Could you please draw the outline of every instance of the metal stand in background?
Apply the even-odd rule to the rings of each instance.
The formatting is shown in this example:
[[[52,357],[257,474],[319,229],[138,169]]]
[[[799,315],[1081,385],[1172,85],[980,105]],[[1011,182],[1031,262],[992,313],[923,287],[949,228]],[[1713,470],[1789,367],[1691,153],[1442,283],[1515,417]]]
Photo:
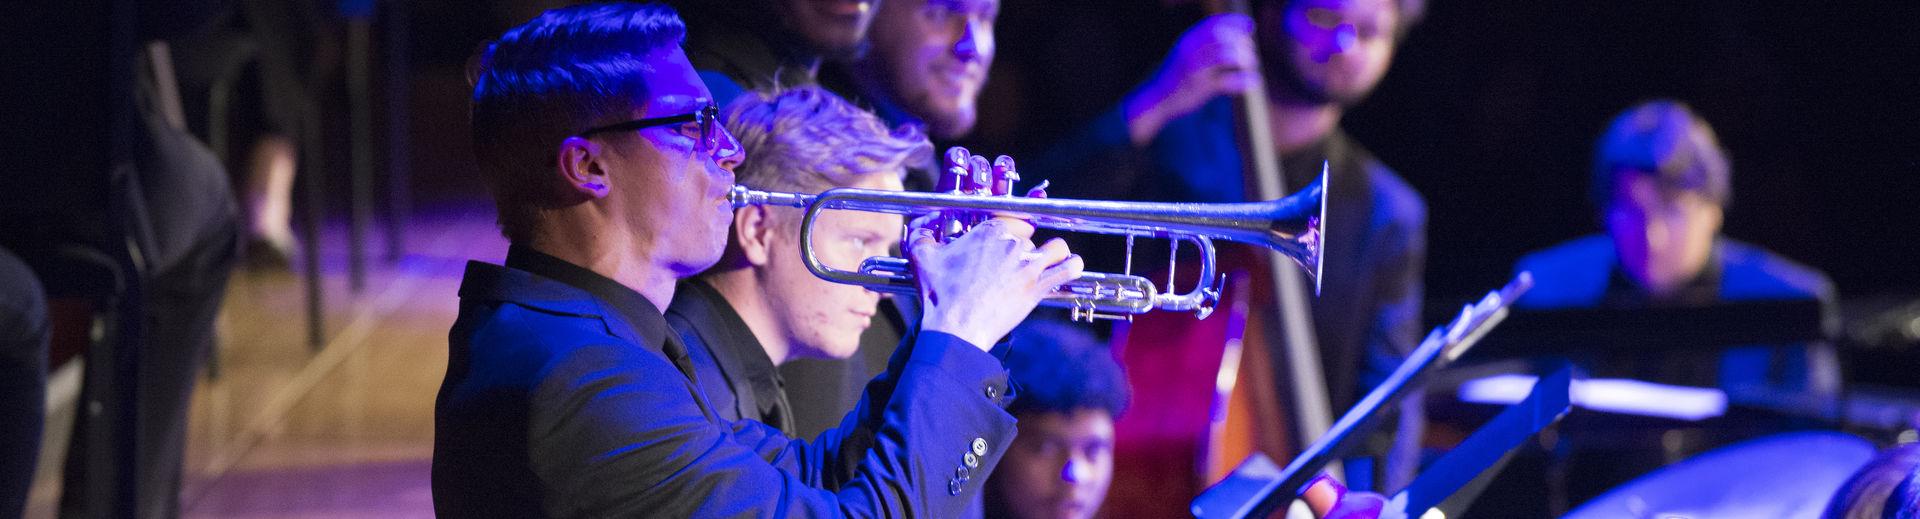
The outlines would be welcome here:
[[[1505,410],[1431,465],[1405,489],[1389,501],[1408,516],[1421,517],[1430,509],[1438,509],[1444,517],[1459,517],[1487,486],[1516,449],[1567,414],[1571,407],[1570,390],[1572,365],[1562,360],[1560,368],[1537,381],[1528,397]]]
[[[319,250],[322,244],[321,227],[325,197],[323,159],[319,144],[320,125],[317,117],[318,111],[315,100],[302,100],[302,113],[298,123],[300,159],[300,184],[305,193],[305,207],[301,214],[301,225],[307,241],[302,250],[305,272],[308,326],[308,341],[311,349],[318,350],[323,346],[325,337],[321,256]]]
[[[1531,274],[1523,272],[1500,290],[1465,308],[1459,316],[1447,325],[1430,333],[1399,367],[1336,422],[1327,433],[1312,443],[1284,469],[1276,473],[1270,471],[1271,461],[1264,464],[1270,470],[1256,470],[1263,466],[1256,459],[1242,465],[1247,471],[1238,469],[1225,480],[1204,492],[1192,502],[1190,510],[1196,518],[1224,518],[1267,517],[1291,503],[1306,485],[1367,431],[1383,410],[1419,384],[1425,377],[1456,360],[1505,317],[1509,306],[1532,285]]]
[[[404,0],[380,1],[385,11],[382,21],[384,54],[386,127],[387,207],[387,236],[386,259],[395,263],[405,256],[405,225],[411,214],[411,192],[409,124],[410,120],[408,97],[410,86],[408,31],[408,3]]]
[[[347,21],[346,84],[349,108],[350,180],[349,269],[350,287],[357,293],[365,287],[368,229],[374,216],[374,192],[376,157],[373,84],[374,80],[375,19],[382,16],[379,40],[385,51],[381,81],[385,95],[387,171],[385,260],[397,261],[405,255],[404,225],[411,212],[407,96],[409,85],[406,32],[407,6],[403,1],[381,2],[353,0],[341,2],[340,8]]]
[[[374,9],[370,2],[341,2],[341,9],[347,18],[346,58],[345,71],[348,117],[350,174],[349,254],[349,289],[357,294],[364,289],[366,277],[366,249],[367,227],[371,214],[373,156],[371,98],[370,86],[372,41],[371,24]]]

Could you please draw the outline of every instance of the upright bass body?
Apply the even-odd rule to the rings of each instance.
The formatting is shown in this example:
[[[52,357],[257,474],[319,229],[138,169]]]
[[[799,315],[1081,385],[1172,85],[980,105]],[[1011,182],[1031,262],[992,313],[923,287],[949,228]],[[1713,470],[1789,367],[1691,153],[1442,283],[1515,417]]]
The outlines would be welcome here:
[[[1296,450],[1332,425],[1332,415],[1307,290],[1318,295],[1322,272],[1306,283],[1272,255],[1248,248],[1223,253],[1219,267],[1235,288],[1226,303],[1229,318],[1204,321],[1182,320],[1174,316],[1153,316],[1127,325],[1114,338],[1114,351],[1126,368],[1135,397],[1134,407],[1116,423],[1115,469],[1105,517],[1190,517],[1187,503],[1248,455],[1258,450],[1277,460],[1291,458]],[[1278,198],[1286,189],[1273,133],[1265,81],[1255,78],[1237,99],[1236,129],[1247,191],[1262,199]],[[1253,15],[1244,0],[1209,0],[1208,11]],[[1323,165],[1320,178],[1314,185],[1326,201],[1327,166]],[[1169,365],[1182,366],[1179,370],[1161,369]]]
[[[1154,518],[1189,517],[1188,503],[1203,490],[1226,475],[1236,463],[1257,451],[1290,457],[1295,441],[1280,384],[1271,366],[1278,361],[1266,345],[1272,338],[1271,318],[1256,312],[1271,311],[1274,299],[1267,273],[1264,254],[1254,248],[1227,246],[1220,249],[1220,266],[1227,279],[1217,315],[1204,321],[1173,313],[1148,314],[1117,327],[1112,341],[1114,353],[1124,367],[1134,396],[1127,413],[1115,422],[1114,473],[1103,517]]]

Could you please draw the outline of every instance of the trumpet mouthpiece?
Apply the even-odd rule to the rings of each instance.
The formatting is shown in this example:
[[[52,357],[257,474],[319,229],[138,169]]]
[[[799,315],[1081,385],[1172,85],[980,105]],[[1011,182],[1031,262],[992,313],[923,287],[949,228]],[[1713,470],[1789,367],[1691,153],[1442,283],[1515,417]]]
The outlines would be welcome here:
[[[801,194],[753,190],[745,186],[735,185],[729,190],[728,199],[732,206],[736,209],[752,205],[759,206],[779,206],[803,208],[810,204],[815,196]]]

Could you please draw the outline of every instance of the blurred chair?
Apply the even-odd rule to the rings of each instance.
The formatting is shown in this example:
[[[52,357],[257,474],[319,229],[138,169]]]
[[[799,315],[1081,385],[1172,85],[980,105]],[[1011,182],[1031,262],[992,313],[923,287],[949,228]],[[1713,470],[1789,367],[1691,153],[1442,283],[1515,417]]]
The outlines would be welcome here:
[[[324,125],[315,92],[320,92],[338,67],[334,41],[320,17],[304,0],[257,2],[231,5],[220,17],[221,22],[186,39],[174,54],[182,60],[184,82],[192,86],[188,105],[194,107],[193,124],[202,125],[204,140],[215,156],[224,161],[234,157],[234,145],[248,145],[254,141],[235,142],[236,110],[253,110],[261,126],[255,133],[283,133],[293,143],[295,180],[304,196],[296,218],[304,244],[301,248],[310,346],[317,349],[324,343],[324,287],[322,277],[320,228],[326,199]],[[210,353],[209,374],[218,376],[218,351]],[[297,39],[303,43],[293,44],[267,38]],[[235,168],[248,168],[245,158]]]
[[[0,243],[17,252],[43,282],[56,308],[75,308],[78,319],[55,319],[60,337],[81,337],[87,359],[79,413],[67,460],[63,517],[171,516],[178,513],[177,489],[187,403],[233,259],[235,212],[224,169],[204,146],[179,129],[181,116],[164,49],[148,45],[196,24],[203,6],[124,0],[76,0],[55,6],[24,8],[8,13],[8,34],[19,38],[4,51],[8,69],[25,71],[5,103],[15,122],[4,140],[26,153],[9,154],[0,183]]]

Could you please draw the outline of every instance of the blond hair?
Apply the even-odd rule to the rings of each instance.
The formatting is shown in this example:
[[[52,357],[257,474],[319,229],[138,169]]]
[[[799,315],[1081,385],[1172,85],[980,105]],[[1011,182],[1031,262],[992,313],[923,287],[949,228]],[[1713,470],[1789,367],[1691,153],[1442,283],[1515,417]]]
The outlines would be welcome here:
[[[866,175],[885,173],[904,177],[907,167],[929,163],[933,147],[921,130],[909,124],[890,129],[880,118],[821,88],[809,86],[770,92],[750,92],[729,105],[721,119],[747,152],[744,160],[735,170],[737,183],[756,189],[812,193],[836,187],[854,186]]]

